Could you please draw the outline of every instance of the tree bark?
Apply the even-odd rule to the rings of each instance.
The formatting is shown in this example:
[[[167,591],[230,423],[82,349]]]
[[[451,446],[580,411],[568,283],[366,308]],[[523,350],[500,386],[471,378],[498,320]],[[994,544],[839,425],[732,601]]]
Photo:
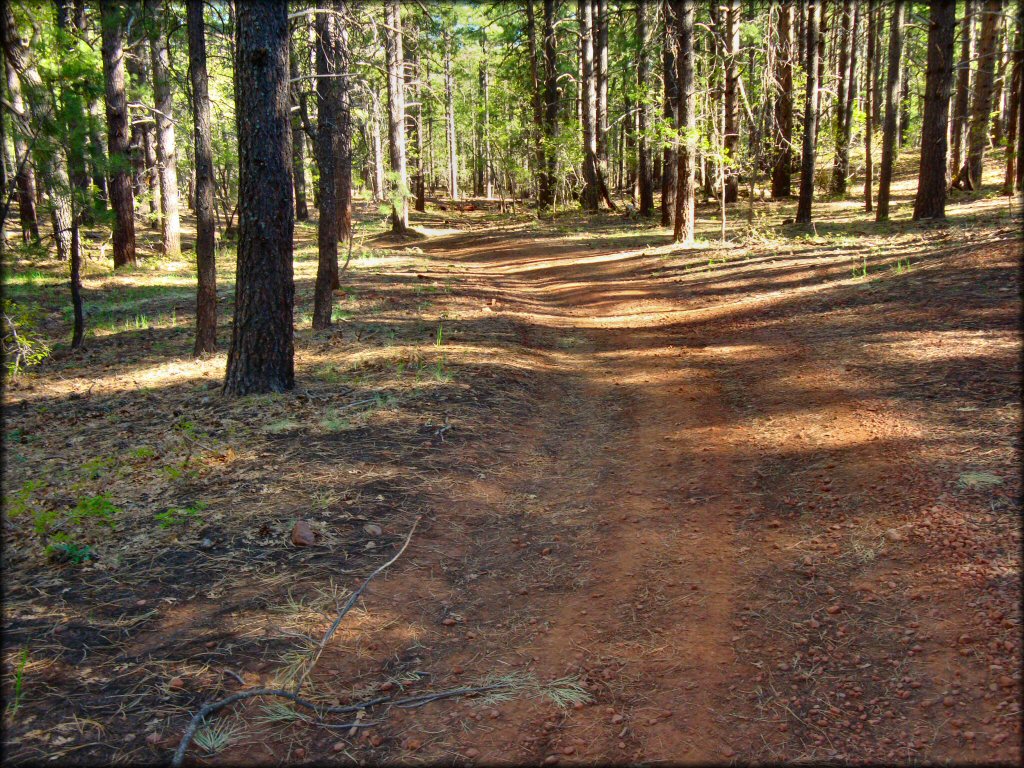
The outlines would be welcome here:
[[[481,61],[479,74],[482,102],[481,129],[482,151],[482,160],[481,167],[482,177],[481,190],[484,197],[490,199],[493,195],[493,171],[491,154],[490,131],[490,95],[486,40],[482,44],[483,57]]]
[[[292,197],[289,77],[289,34],[286,4],[270,0],[248,0],[236,5],[235,99],[239,157],[239,232],[234,317],[224,390],[231,395],[286,391],[294,387],[293,307],[294,289],[292,261],[294,214]]]
[[[115,218],[112,234],[113,260],[115,269],[125,265],[134,265],[136,261],[136,249],[134,219],[134,196],[130,172],[130,160],[128,134],[128,112],[125,85],[125,74],[123,40],[123,10],[112,3],[102,3],[101,7],[102,21],[102,53],[105,82],[106,117],[108,130],[109,186],[109,195]]]
[[[836,102],[834,128],[834,141],[836,149],[831,184],[831,190],[834,195],[845,195],[849,168],[850,114],[847,110],[849,95],[853,90],[853,73],[855,66],[855,29],[854,22],[856,10],[854,0],[844,0],[839,31],[838,90]]]
[[[913,220],[944,218],[947,185],[948,115],[953,72],[954,38],[956,25],[955,0],[933,0],[931,5],[927,49],[927,65],[925,99],[921,141],[920,169],[913,216]]]
[[[985,0],[980,9],[981,23],[977,55],[978,67],[974,85],[968,133],[967,157],[952,184],[971,190],[979,189],[982,182],[984,156],[989,140],[989,128],[992,107],[996,41],[1002,10],[1002,0]]]
[[[539,49],[537,41],[537,24],[534,4],[535,0],[526,0],[527,30],[530,63],[531,101],[533,121],[533,129],[532,133],[534,177],[539,202],[541,197],[540,190],[544,173],[544,156],[543,147],[544,119],[543,96],[540,79],[541,66]]]
[[[335,36],[336,71],[340,76],[336,82],[337,96],[336,115],[337,131],[335,137],[335,167],[336,189],[335,195],[337,210],[338,240],[340,244],[348,243],[352,235],[352,169],[353,165],[351,103],[352,88],[349,77],[351,70],[351,56],[349,46],[349,10],[347,0],[332,0],[333,6],[340,15],[336,17]],[[333,269],[331,284],[334,291],[340,287],[337,258],[332,265]]]
[[[407,115],[408,137],[411,148],[413,183],[414,209],[419,212],[425,212],[425,193],[423,171],[423,147],[422,134],[423,112],[420,90],[419,65],[419,41],[406,48],[406,64],[405,75],[407,91],[412,93],[414,109]]]
[[[725,124],[723,140],[723,148],[727,157],[724,193],[726,203],[735,203],[738,198],[739,181],[737,152],[739,145],[739,98],[738,93],[739,67],[738,58],[740,43],[740,7],[739,0],[726,0],[725,35],[725,91],[724,96]]]
[[[674,129],[679,125],[679,105],[678,68],[676,60],[676,49],[678,45],[674,15],[674,3],[670,0],[663,0],[661,7],[664,15],[663,68],[664,98],[663,116]],[[662,150],[662,167],[670,170],[662,173],[661,186],[661,224],[666,227],[673,224],[678,177],[678,141],[673,138]]]
[[[299,58],[295,49],[295,39],[290,39],[289,65],[291,102],[290,104],[292,147],[292,165],[293,191],[296,219],[302,221],[307,220],[309,216],[306,190],[305,169],[305,135],[302,129],[301,116],[299,109],[301,84],[298,79],[300,75]],[[319,17],[324,14],[315,14]]]
[[[876,221],[888,221],[889,215],[890,189],[897,152],[897,141],[901,64],[904,30],[906,0],[894,0],[890,24],[890,32],[888,46],[888,65],[882,150],[878,198],[876,210]]]
[[[1024,0],[1018,0],[1016,24],[1016,41],[1013,54],[1013,68],[1009,98],[1009,112],[1007,121],[1006,154],[1003,194],[1010,195],[1020,186],[1015,182],[1020,174],[1021,125],[1022,111],[1021,102],[1024,98]]]
[[[820,0],[808,0],[807,7],[805,50],[807,58],[806,65],[807,72],[805,97],[804,126],[798,208],[795,222],[808,224],[811,222],[816,154],[816,141],[819,106],[819,20],[821,11]]]
[[[678,148],[677,173],[674,225],[674,241],[688,246],[693,244],[695,232],[695,183],[696,139],[694,130],[696,122],[694,95],[694,0],[672,0],[676,34],[676,44],[679,127],[682,133]],[[671,173],[671,168],[666,168],[665,173]]]
[[[1017,11],[1017,21],[1018,37],[1020,41],[1017,46],[1017,52],[1018,60],[1021,64],[1021,75],[1019,79],[1017,100],[1018,106],[1017,116],[1015,186],[1016,191],[1024,191],[1024,107],[1020,103],[1024,96],[1024,54],[1021,49],[1024,48],[1024,0],[1018,0]],[[1008,151],[1013,151],[1011,146]]]
[[[608,46],[609,26],[607,0],[594,0],[594,42],[595,48],[594,52],[596,107],[596,121],[595,125],[599,174],[603,178],[607,177],[609,164],[608,143]]]
[[[954,176],[962,166],[964,151],[966,144],[969,112],[971,70],[971,63],[974,53],[974,30],[975,12],[977,0],[965,0],[965,13],[960,24],[960,34],[961,38],[960,59],[957,69],[957,81],[954,101],[951,134],[952,138],[952,146],[950,156],[950,175]]]
[[[578,0],[578,8],[581,48],[582,82],[582,124],[584,159],[583,164],[584,187],[580,198],[583,209],[588,212],[598,212],[600,193],[598,175],[597,140],[597,96],[595,78],[593,16],[593,0]]]
[[[544,165],[540,180],[539,203],[541,208],[550,209],[554,202],[557,155],[554,144],[557,137],[559,97],[557,85],[557,40],[555,34],[556,12],[556,0],[544,0],[544,72],[545,76],[544,95],[544,110],[543,139]]]
[[[206,57],[205,28],[203,13],[204,0],[187,0],[187,16],[190,75],[192,87],[196,185],[195,189],[197,280],[196,336],[193,354],[197,357],[216,351],[217,341],[216,337],[217,315],[214,179],[211,120]]]
[[[775,155],[772,173],[772,199],[785,199],[791,197],[793,117],[793,2],[790,0],[779,7],[779,18],[777,27],[776,54],[776,74],[777,90],[774,108],[775,132]]]
[[[865,112],[866,117],[864,131],[865,169],[865,176],[863,192],[865,211],[869,213],[873,211],[873,146],[874,123],[871,117],[877,97],[874,74],[876,39],[878,34],[877,9],[875,3],[869,0],[867,11],[868,18],[865,84],[866,99]]]
[[[444,43],[445,48],[444,59],[444,73],[446,104],[446,134],[448,146],[449,186],[449,196],[455,202],[460,199],[458,184],[458,164],[454,98],[454,82],[452,70],[452,42],[450,33],[446,32]]]
[[[173,105],[170,78],[170,61],[161,16],[163,9],[158,0],[147,0],[151,23],[150,39],[152,78],[155,105],[156,137],[156,151],[160,181],[160,195],[162,250],[165,256],[176,258],[180,255],[180,226]]]
[[[637,3],[637,81],[640,100],[636,107],[638,111],[638,184],[639,212],[641,216],[648,217],[653,214],[653,181],[651,177],[651,160],[649,150],[649,141],[647,137],[648,123],[648,105],[646,100],[648,68],[648,60],[646,48],[647,41],[646,4],[642,1]]]
[[[337,270],[339,229],[338,221],[336,166],[335,148],[338,130],[337,118],[338,94],[338,81],[336,69],[336,25],[340,22],[332,13],[318,13],[315,18],[316,40],[316,75],[317,127],[316,150],[319,172],[317,201],[319,210],[318,231],[318,265],[315,283],[312,325],[315,330],[326,329],[332,324],[333,277]]]
[[[405,133],[405,107],[403,67],[403,46],[401,20],[401,6],[399,0],[385,0],[386,25],[385,36],[388,82],[388,117],[390,164],[395,186],[392,193],[391,231],[401,235],[408,230],[408,192],[406,166]]]

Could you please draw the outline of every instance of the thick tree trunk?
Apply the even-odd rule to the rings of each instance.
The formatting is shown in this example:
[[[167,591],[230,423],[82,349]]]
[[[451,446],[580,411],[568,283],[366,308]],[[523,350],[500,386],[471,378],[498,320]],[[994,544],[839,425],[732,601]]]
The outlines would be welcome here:
[[[554,144],[557,137],[559,97],[557,83],[557,42],[555,34],[556,10],[556,0],[544,0],[544,73],[545,77],[544,94],[544,122],[543,126],[544,138],[544,165],[540,180],[539,203],[541,208],[550,209],[554,202],[557,155]]]
[[[490,95],[489,76],[487,62],[486,40],[483,45],[483,58],[480,64],[480,71],[479,75],[482,101],[482,120],[481,124],[482,158],[481,166],[482,178],[481,190],[484,197],[490,199],[493,195],[493,169],[491,153],[490,130]]]
[[[693,245],[695,230],[695,185],[696,141],[694,130],[696,122],[694,92],[694,0],[673,0],[673,7],[676,35],[678,103],[679,126],[683,134],[678,150],[677,177],[674,224],[674,241],[686,245]],[[672,168],[666,168],[665,173],[670,173]]]
[[[454,82],[452,70],[451,53],[452,42],[447,32],[445,37],[444,70],[445,91],[446,99],[446,133],[448,148],[449,197],[455,202],[460,199],[458,184],[458,163],[454,97]]]
[[[388,117],[390,164],[395,186],[392,193],[391,231],[397,234],[405,233],[408,228],[408,195],[405,142],[405,107],[403,65],[403,46],[401,20],[401,5],[399,0],[386,0],[385,10],[386,16],[385,38],[388,81]]]
[[[845,195],[849,168],[850,114],[847,110],[849,96],[853,91],[853,74],[855,67],[855,16],[856,10],[854,0],[844,0],[839,31],[838,92],[835,106],[834,141],[836,149],[831,184],[831,192],[836,195]]]
[[[128,131],[128,112],[125,85],[125,74],[123,40],[123,10],[111,3],[101,4],[102,22],[102,53],[105,83],[106,117],[108,129],[108,148],[110,183],[109,194],[115,217],[112,235],[114,269],[125,265],[134,264],[136,260],[136,249],[134,219],[134,197],[130,172],[130,161]]]
[[[819,55],[819,21],[821,10],[821,0],[808,0],[807,9],[805,50],[807,55],[806,68],[807,73],[805,97],[804,127],[798,209],[795,219],[797,223],[809,224],[811,220],[816,158],[816,143],[820,94],[819,89],[820,62]]]
[[[1018,106],[1017,116],[1015,186],[1016,191],[1024,191],[1024,105],[1020,104],[1024,96],[1024,54],[1022,50],[1024,46],[1024,0],[1018,0],[1017,9],[1017,23],[1018,37],[1021,41],[1017,46],[1018,61],[1021,65],[1021,75],[1018,82],[1017,102]],[[1012,151],[1012,147],[1007,151]]]
[[[316,150],[319,171],[318,190],[318,265],[315,283],[312,325],[315,330],[327,329],[331,324],[333,291],[332,280],[337,271],[339,229],[337,219],[337,196],[335,147],[337,136],[338,77],[335,70],[336,56],[336,26],[340,21],[331,13],[318,13],[315,20],[316,36],[316,75],[317,127]]]
[[[952,142],[950,157],[950,175],[954,176],[962,166],[969,122],[971,63],[974,53],[974,25],[977,0],[965,0],[965,13],[960,24],[960,35],[961,39],[960,58],[957,68],[957,79],[953,110],[951,134]]]
[[[894,0],[890,24],[890,31],[888,47],[888,65],[882,150],[878,198],[876,210],[876,221],[886,221],[889,217],[890,189],[897,152],[897,138],[901,64],[904,30],[904,23],[906,0]]]
[[[670,0],[663,0],[662,4],[664,36],[663,47],[664,118],[674,128],[678,126],[679,112],[678,69],[676,59],[676,48],[678,44],[676,34],[676,22],[674,18],[674,3]],[[670,170],[662,174],[661,183],[661,224],[666,227],[673,225],[678,177],[678,170],[672,173],[672,169],[678,169],[678,142],[674,139],[667,143],[662,152],[662,167]]]
[[[725,124],[723,140],[723,148],[727,157],[724,194],[726,203],[735,203],[738,198],[739,181],[737,152],[739,145],[739,122],[740,122],[738,85],[739,77],[740,17],[741,13],[739,0],[726,0],[725,35],[725,91],[724,96]]]
[[[934,0],[931,5],[927,49],[927,66],[925,98],[921,143],[920,169],[913,216],[914,220],[944,218],[947,184],[947,131],[950,94],[952,88],[956,0]]]
[[[775,134],[775,149],[772,173],[772,199],[788,199],[791,195],[793,118],[793,0],[788,0],[779,7],[776,47],[776,72],[777,90],[774,108]]]
[[[410,143],[413,166],[412,192],[414,197],[414,209],[419,212],[425,212],[425,197],[422,130],[423,118],[423,109],[420,89],[419,66],[419,41],[415,45],[406,49],[406,67],[405,74],[407,91],[412,93],[414,107],[407,116],[408,138]]]
[[[293,191],[296,219],[301,221],[309,219],[306,189],[305,170],[305,135],[302,129],[300,109],[300,95],[301,85],[298,79],[300,75],[299,58],[295,49],[295,40],[290,40],[289,66],[291,102],[290,107],[292,144],[292,165]],[[319,16],[324,14],[315,14]]]
[[[543,136],[544,132],[544,119],[543,96],[540,79],[541,68],[540,59],[540,51],[537,40],[537,29],[536,14],[534,4],[536,0],[526,0],[527,24],[527,33],[530,62],[531,101],[533,121],[533,129],[532,133],[534,182],[540,202],[540,189],[543,183],[544,167]]]
[[[21,116],[21,120],[12,120],[12,136],[15,157],[11,169],[18,195],[19,217],[23,242],[40,242],[36,204],[37,191],[34,166],[29,146],[23,126],[29,118],[22,95],[19,75],[13,66],[5,61],[6,78],[12,111]]]
[[[170,77],[170,60],[161,17],[164,10],[158,0],[146,0],[152,23],[150,36],[152,79],[155,105],[156,137],[156,153],[159,167],[162,249],[165,256],[176,258],[180,255],[180,226],[173,105]]]
[[[1012,37],[1012,29],[1008,22],[1008,17],[1003,15],[998,25],[996,37],[995,60],[996,68],[993,89],[993,116],[991,130],[992,146],[997,147],[1002,144],[1005,113],[1004,95],[1008,88],[1004,88],[1004,83],[1006,76],[1006,58],[1005,51],[1010,45]]]
[[[197,277],[196,336],[193,354],[197,357],[217,350],[216,332],[217,318],[214,182],[212,135],[203,11],[204,0],[187,0],[187,15],[190,74],[192,88],[196,183],[195,192]]]
[[[236,5],[235,100],[239,158],[239,229],[234,318],[224,391],[232,395],[287,391],[294,386],[293,310],[294,288],[292,263],[294,212],[292,197],[289,77],[289,34],[286,4],[270,0],[248,0]]]
[[[966,161],[957,174],[952,184],[971,190],[979,189],[982,182],[984,157],[989,140],[989,129],[992,107],[996,41],[1002,10],[1002,0],[987,0],[980,6],[981,23],[977,54],[978,66],[975,83],[972,89],[972,99]]]
[[[865,211],[869,213],[873,211],[873,143],[874,125],[871,117],[877,97],[874,74],[876,39],[878,33],[877,14],[877,9],[874,3],[869,2],[866,11],[868,16],[865,84],[866,99],[865,110],[866,119],[864,129],[865,175],[863,192]]]
[[[646,2],[637,2],[637,84],[641,100],[636,107],[638,111],[638,194],[640,215],[646,217],[651,216],[653,212],[653,181],[651,177],[651,160],[649,150],[649,141],[647,137],[648,123],[648,105],[646,100],[648,68],[648,60],[646,48],[647,42]]]

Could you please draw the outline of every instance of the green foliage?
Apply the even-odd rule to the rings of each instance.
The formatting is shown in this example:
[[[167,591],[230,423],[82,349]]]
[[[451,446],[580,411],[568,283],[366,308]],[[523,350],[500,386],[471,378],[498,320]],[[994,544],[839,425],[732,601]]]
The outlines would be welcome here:
[[[115,526],[115,516],[123,511],[111,502],[107,494],[103,493],[79,499],[76,505],[69,513],[69,521],[76,526],[88,522],[93,521],[111,528]]]
[[[24,647],[19,655],[14,674],[12,695],[10,699],[7,703],[7,713],[13,718],[20,707],[24,692],[24,671],[29,659],[29,649]]]
[[[39,364],[50,355],[50,347],[40,336],[37,329],[40,315],[40,309],[25,307],[5,299],[3,306],[3,325],[2,348],[6,374],[11,378],[16,377],[27,368]]]
[[[164,511],[156,514],[154,516],[160,527],[165,529],[178,525],[185,525],[191,520],[195,518],[201,517],[201,514],[209,505],[205,502],[200,501],[188,506],[180,508],[175,507],[171,507]]]

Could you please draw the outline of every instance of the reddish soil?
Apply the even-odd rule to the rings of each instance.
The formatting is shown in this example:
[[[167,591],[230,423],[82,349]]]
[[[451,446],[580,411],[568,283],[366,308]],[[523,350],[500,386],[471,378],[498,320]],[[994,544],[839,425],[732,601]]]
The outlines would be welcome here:
[[[334,484],[342,498],[323,515],[326,545],[298,556],[259,547],[249,561],[265,581],[243,573],[189,590],[144,631],[125,636],[124,665],[161,662],[164,707],[156,718],[124,710],[126,754],[133,761],[167,760],[191,712],[210,698],[269,681],[283,657],[249,649],[264,630],[238,631],[230,622],[243,615],[268,614],[286,591],[300,601],[331,584],[351,588],[380,561],[359,528],[368,519],[384,528],[375,539],[392,551],[418,514],[424,517],[405,555],[371,586],[321,659],[308,692],[335,701],[361,701],[381,691],[408,694],[479,684],[494,675],[515,675],[517,689],[505,702],[462,696],[415,708],[368,711],[375,727],[334,732],[304,724],[260,721],[260,704],[245,704],[230,716],[248,735],[215,761],[545,763],[663,761],[1019,762],[1021,755],[1020,476],[1020,241],[1015,233],[990,229],[970,242],[952,242],[940,231],[921,230],[911,271],[888,270],[872,279],[851,277],[851,253],[815,239],[778,252],[756,248],[707,270],[701,252],[664,258],[642,247],[664,237],[636,235],[625,250],[600,236],[611,223],[599,217],[587,225],[593,242],[515,226],[427,239],[415,282],[453,285],[442,299],[454,379],[421,407],[421,423],[390,435],[361,430],[338,437],[275,436],[250,457],[249,472],[306,462],[288,493],[302,495],[307,483]],[[562,707],[525,682],[567,679],[580,681],[591,701]],[[318,639],[334,613],[330,599],[299,625]],[[259,488],[242,485],[236,501],[262,523]],[[372,483],[344,491],[341,467],[352,474],[387,467]],[[358,288],[390,296],[395,275],[363,277]],[[236,667],[244,682],[223,679],[218,669]],[[184,660],[202,667],[174,682]],[[80,736],[81,755],[104,756]],[[21,748],[22,760],[48,753]],[[214,401],[207,416],[228,413]],[[346,508],[363,513],[342,524]]]

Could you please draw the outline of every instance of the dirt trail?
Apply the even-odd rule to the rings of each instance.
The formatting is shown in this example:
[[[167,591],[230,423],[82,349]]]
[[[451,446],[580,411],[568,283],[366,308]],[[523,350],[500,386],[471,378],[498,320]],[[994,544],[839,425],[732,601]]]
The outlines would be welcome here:
[[[535,416],[524,424],[494,424],[508,457],[466,488],[423,541],[414,564],[387,588],[394,611],[430,604],[420,621],[434,625],[433,659],[447,659],[453,681],[519,667],[546,681],[572,674],[585,681],[594,703],[564,712],[535,696],[505,703],[485,716],[475,704],[416,713],[396,727],[405,755],[435,759],[464,754],[485,761],[658,760],[700,762],[736,759],[972,757],[1015,754],[1019,743],[1009,698],[997,707],[990,690],[981,711],[965,712],[960,671],[930,678],[913,664],[933,636],[909,602],[922,583],[914,565],[891,551],[905,534],[884,538],[885,525],[909,524],[870,506],[880,473],[896,471],[892,486],[912,484],[916,455],[907,449],[923,433],[910,414],[889,411],[879,384],[855,370],[842,337],[816,350],[812,324],[800,322],[793,298],[822,288],[830,276],[812,265],[814,280],[787,290],[769,268],[755,265],[732,276],[731,291],[709,302],[703,282],[666,289],[642,254],[617,255],[558,240],[511,233],[449,237],[428,244],[425,253],[462,269],[471,294],[517,324],[518,346],[536,355],[544,384]],[[824,499],[794,514],[792,496],[806,479]],[[963,654],[980,686],[989,679],[980,660]],[[934,712],[928,695],[947,700],[956,696],[955,710]],[[1001,616],[1013,612],[1012,591],[1001,596]],[[912,629],[879,636],[878,626],[905,626]],[[957,604],[949,621],[969,623]],[[936,736],[955,713],[951,735]],[[441,615],[457,617],[457,625],[444,626]]]

